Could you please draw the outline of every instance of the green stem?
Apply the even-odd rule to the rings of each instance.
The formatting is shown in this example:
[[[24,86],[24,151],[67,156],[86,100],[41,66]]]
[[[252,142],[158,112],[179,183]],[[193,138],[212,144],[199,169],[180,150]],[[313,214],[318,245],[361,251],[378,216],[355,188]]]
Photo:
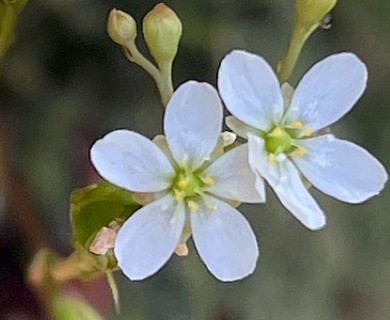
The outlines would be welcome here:
[[[303,47],[305,43],[309,37],[319,25],[314,25],[309,29],[295,28],[293,32],[288,50],[286,55],[283,59],[278,66],[278,73],[279,79],[281,84],[285,83],[291,76],[299,57]]]
[[[43,248],[35,256],[29,268],[28,277],[31,284],[37,287],[41,287],[47,285],[48,280],[56,285],[59,285],[75,279],[90,279],[102,273],[95,265],[93,259],[88,254],[84,254],[76,251],[66,258],[60,258],[50,250]]]
[[[130,61],[137,64],[143,68],[154,80],[158,85],[161,81],[161,75],[159,70],[147,59],[140,53],[134,43],[130,43],[127,47],[123,47],[125,55]]]
[[[166,107],[173,93],[172,74],[172,61],[168,61],[163,63],[159,65],[159,67],[161,74],[161,87],[159,88],[163,105]]]
[[[118,316],[120,313],[120,306],[119,293],[117,285],[112,272],[107,272],[106,274],[108,283],[111,289],[114,302],[115,311]]]
[[[172,66],[172,62],[162,64],[160,67],[160,70],[141,54],[134,43],[130,43],[125,47],[123,47],[124,53],[128,60],[139,65],[141,67],[152,77],[156,84],[159,91],[162,103],[165,108],[173,92],[172,78],[171,74]]]

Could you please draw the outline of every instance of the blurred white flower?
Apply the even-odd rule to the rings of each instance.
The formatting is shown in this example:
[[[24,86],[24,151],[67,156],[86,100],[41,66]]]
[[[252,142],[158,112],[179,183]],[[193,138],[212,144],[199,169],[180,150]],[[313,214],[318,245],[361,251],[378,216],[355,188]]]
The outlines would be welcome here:
[[[210,272],[221,281],[232,281],[240,279],[254,272],[259,253],[255,236],[247,220],[234,208],[226,202],[231,200],[243,202],[256,203],[264,201],[255,189],[255,177],[249,166],[247,144],[235,148],[215,160],[210,157],[217,145],[222,126],[222,104],[215,89],[209,84],[191,81],[182,85],[176,90],[167,107],[164,122],[166,140],[158,138],[155,143],[135,132],[124,130],[113,131],[94,144],[91,150],[91,160],[101,176],[112,183],[131,191],[143,193],[157,193],[159,197],[136,212],[124,223],[117,236],[114,251],[121,269],[131,280],[141,280],[157,272],[167,261],[175,251],[180,255],[186,255],[185,243],[191,235],[199,253]]]
[[[221,96],[232,116],[226,119],[228,126],[239,135],[248,139],[250,164],[257,176],[257,188],[262,197],[265,197],[263,178],[269,183],[284,206],[300,221],[308,228],[314,230],[322,228],[326,223],[325,215],[308,191],[304,183],[303,177],[321,191],[339,200],[351,203],[360,203],[377,194],[381,191],[388,177],[385,168],[369,153],[359,146],[348,141],[340,140],[329,134],[319,135],[314,133],[334,123],[349,111],[364,92],[367,79],[366,65],[352,53],[343,53],[332,55],[313,66],[301,80],[295,92],[287,83],[281,88],[274,72],[264,59],[256,55],[243,51],[233,51],[223,59],[219,72],[218,85]]]

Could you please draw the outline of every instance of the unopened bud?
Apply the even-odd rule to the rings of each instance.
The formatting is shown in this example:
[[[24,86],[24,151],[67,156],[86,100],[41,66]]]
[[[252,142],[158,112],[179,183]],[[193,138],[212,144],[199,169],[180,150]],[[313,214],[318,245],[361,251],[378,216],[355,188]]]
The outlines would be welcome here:
[[[107,23],[107,31],[112,40],[118,44],[124,46],[128,45],[130,43],[134,42],[137,35],[136,23],[132,16],[120,10],[112,9],[108,16]]]
[[[307,29],[311,29],[312,27],[320,25],[324,18],[333,8],[336,4],[337,0],[297,0],[296,5],[296,23],[302,27]]]
[[[143,31],[146,42],[152,55],[160,67],[163,63],[172,62],[176,55],[179,43],[182,33],[182,25],[180,20],[177,16],[174,11],[161,2],[155,6],[145,17],[143,21]]]

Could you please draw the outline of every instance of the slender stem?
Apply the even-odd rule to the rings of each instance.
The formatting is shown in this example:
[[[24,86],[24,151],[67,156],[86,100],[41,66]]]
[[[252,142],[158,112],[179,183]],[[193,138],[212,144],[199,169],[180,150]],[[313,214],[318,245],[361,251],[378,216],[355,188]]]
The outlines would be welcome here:
[[[120,298],[118,288],[114,277],[112,272],[107,272],[106,274],[108,283],[111,289],[114,302],[115,311],[118,316],[120,313]]]
[[[44,248],[36,254],[29,268],[28,273],[29,282],[35,287],[44,287],[51,284],[60,285],[74,279],[85,279],[90,278],[101,273],[99,271],[96,267],[92,258],[88,255],[76,251],[66,258],[60,258],[50,250]]]
[[[128,60],[141,66],[154,80],[158,88],[163,106],[166,107],[169,100],[173,93],[172,76],[172,61],[167,62],[161,64],[158,68],[154,65],[147,59],[141,54],[134,43],[131,43],[123,47],[124,53]]]
[[[168,62],[161,63],[159,67],[161,74],[161,86],[160,91],[162,103],[163,103],[164,107],[166,107],[173,93],[172,74],[172,65],[173,61],[166,61]]]
[[[130,43],[125,47],[123,47],[125,55],[130,61],[137,64],[143,68],[155,81],[158,85],[161,81],[161,76],[160,72],[157,67],[156,67],[147,59],[141,54],[134,43]]]
[[[81,254],[76,251],[66,258],[62,260],[57,261],[53,264],[51,269],[50,274],[53,280],[58,284],[64,283],[76,279],[83,279],[86,274],[89,278],[92,274],[99,273],[94,264],[92,260],[89,256],[85,254]]]
[[[294,69],[300,54],[305,43],[309,37],[319,25],[315,25],[309,29],[304,29],[300,28],[298,29],[294,29],[286,56],[283,59],[278,66],[278,71],[279,79],[281,84],[285,83],[290,77]]]

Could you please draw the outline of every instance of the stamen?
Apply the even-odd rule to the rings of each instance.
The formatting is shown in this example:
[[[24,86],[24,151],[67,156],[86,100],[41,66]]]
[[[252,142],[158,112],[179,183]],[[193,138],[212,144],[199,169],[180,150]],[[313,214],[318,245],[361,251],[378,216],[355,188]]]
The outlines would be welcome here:
[[[309,137],[313,134],[313,130],[310,128],[308,127],[304,129],[303,132],[303,136],[305,137]]]
[[[291,127],[295,129],[299,129],[303,127],[303,123],[301,121],[297,120],[295,122],[294,120],[291,124]]]
[[[237,137],[237,135],[231,132],[226,131],[221,133],[221,137],[223,142],[223,147],[226,147],[231,145],[236,141]]]
[[[302,147],[297,147],[299,148],[295,149],[295,153],[300,156],[306,155],[308,152],[306,148]]]
[[[279,138],[283,136],[283,132],[281,128],[280,127],[276,127],[267,135],[271,137]]]
[[[184,195],[184,192],[176,189],[173,189],[174,195],[175,200],[178,202],[183,199]]]
[[[191,212],[193,212],[197,211],[199,207],[198,204],[193,201],[189,201],[188,200],[187,205]]]
[[[207,177],[203,177],[201,178],[202,182],[209,186],[211,186],[215,185],[215,181],[214,177],[210,176],[205,176]]]
[[[276,164],[277,160],[276,155],[272,153],[268,154],[268,161],[272,164]]]

